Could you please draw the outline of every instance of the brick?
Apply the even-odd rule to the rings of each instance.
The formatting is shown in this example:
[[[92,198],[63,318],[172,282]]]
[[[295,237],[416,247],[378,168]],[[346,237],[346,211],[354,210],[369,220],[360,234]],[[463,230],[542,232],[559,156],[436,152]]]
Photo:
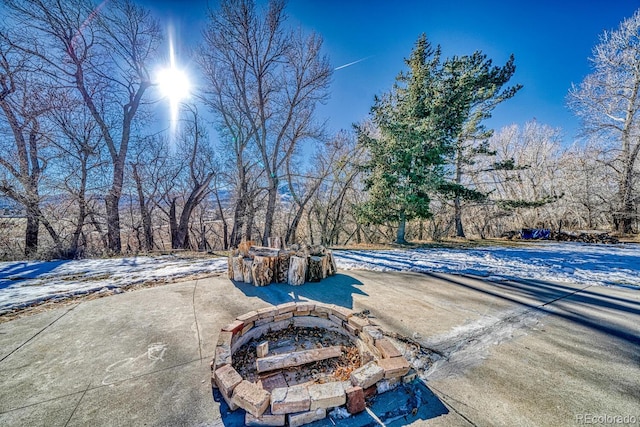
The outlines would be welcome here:
[[[335,324],[341,327],[343,327],[343,319],[334,315],[335,314],[329,314],[328,316],[329,320],[333,322]]]
[[[359,333],[360,332],[358,328],[348,323],[346,323],[342,326],[352,335],[357,336]]]
[[[395,345],[389,340],[385,338],[375,340],[375,346],[380,352],[383,358],[391,358],[398,357],[402,356],[402,355]]]
[[[364,390],[360,386],[355,386],[349,388],[345,390],[346,395],[347,405],[346,403],[347,411],[351,414],[356,414],[364,411],[366,406],[365,403]]]
[[[377,388],[375,384],[370,387],[364,389],[364,394],[365,400],[373,398],[377,393]]]
[[[371,326],[365,326],[362,328],[362,332],[359,337],[364,340],[367,344],[371,346],[375,346],[375,341],[379,339],[383,339],[384,337],[383,333],[377,327]]]
[[[257,357],[259,358],[267,356],[267,355],[269,351],[269,341],[265,341],[257,345],[256,350]]]
[[[401,377],[407,374],[410,368],[408,361],[403,357],[394,357],[396,358],[385,359],[381,359],[377,361],[379,366],[384,369],[384,379],[392,378]]]
[[[258,319],[264,319],[268,317],[273,317],[276,313],[277,315],[277,308],[273,306],[272,307],[268,307],[257,310],[258,315]]]
[[[354,327],[359,331],[361,331],[364,326],[369,326],[369,322],[368,319],[357,316],[352,316],[348,318],[348,324]]]
[[[215,371],[216,382],[220,391],[223,395],[227,397],[231,397],[234,390],[236,386],[242,382],[242,378],[234,368],[230,365],[225,365]]]
[[[239,407],[256,417],[260,417],[269,406],[270,400],[270,393],[266,391],[257,385],[243,379],[235,388],[233,392],[232,401]]]
[[[231,365],[232,361],[231,353],[230,349],[221,346],[217,346],[215,350],[214,366],[213,367],[214,371],[221,367],[225,365]]]
[[[324,314],[328,315],[333,313],[332,307],[329,305],[320,303],[316,303],[314,311],[319,314]]]
[[[384,378],[385,370],[374,362],[370,362],[365,365],[359,368],[352,372],[350,377],[351,381],[354,386],[359,386],[365,389],[373,385],[379,381]]]
[[[271,414],[268,408],[260,417],[256,417],[249,413],[246,413],[245,418],[245,426],[284,426],[286,422],[286,415],[277,415]]]
[[[350,317],[354,314],[351,310],[335,305],[332,308],[332,313],[336,316],[340,318],[344,321],[347,321],[349,317]]]
[[[244,335],[250,331],[254,327],[254,323],[252,322],[248,323],[245,323],[245,326],[244,326],[240,335]]]
[[[244,322],[238,320],[234,320],[233,322],[222,328],[222,331],[227,331],[233,333],[234,335],[241,331],[244,327]]]
[[[255,322],[259,317],[258,311],[253,310],[255,311],[252,311],[237,317],[236,320],[243,321],[241,322],[248,323]]]
[[[274,317],[274,322],[276,322],[292,318],[294,314],[293,312],[287,312],[285,313],[279,314],[275,316]]]
[[[308,311],[310,312],[314,310],[316,306],[315,303],[305,302],[297,302],[296,312],[303,312]]]
[[[224,393],[220,393],[222,397],[228,406],[230,411],[234,411],[238,409],[240,408],[233,402],[233,401],[231,397],[227,397]]]
[[[318,311],[319,310],[314,310],[310,312],[310,314],[311,316],[323,318],[327,319],[329,314],[328,312]]]
[[[268,323],[272,323],[274,320],[274,316],[266,316],[268,317],[261,318],[259,319],[254,322],[254,326],[260,326]]]
[[[309,411],[311,402],[310,395],[307,386],[303,385],[291,386],[293,387],[277,388],[271,392],[271,412],[274,414],[283,414]]]
[[[222,346],[226,347],[230,349],[233,335],[233,332],[221,331],[218,337],[217,346]]]
[[[311,411],[293,414],[289,414],[288,417],[289,427],[298,427],[312,422],[321,420],[326,418],[326,409],[322,408]]]
[[[276,374],[270,375],[259,379],[258,384],[265,390],[269,392],[276,388],[287,387],[287,383],[284,376],[281,371]]]
[[[277,312],[277,314],[282,314],[295,311],[298,305],[294,302],[290,302],[288,303],[281,304],[276,306]]]
[[[295,311],[293,314],[298,317],[304,316],[308,316],[310,315],[310,311]]]
[[[320,408],[329,408],[344,405],[346,401],[346,396],[344,388],[340,382],[329,382],[322,384],[313,384],[308,387],[311,403],[310,410],[314,410]]]
[[[406,384],[413,382],[417,377],[417,373],[412,367],[406,375],[402,377],[402,382]]]

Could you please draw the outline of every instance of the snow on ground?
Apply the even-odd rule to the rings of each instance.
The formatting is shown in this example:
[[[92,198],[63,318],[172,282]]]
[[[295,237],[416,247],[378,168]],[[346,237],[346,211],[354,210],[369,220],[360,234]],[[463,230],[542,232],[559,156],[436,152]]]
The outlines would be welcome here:
[[[227,258],[182,258],[169,255],[153,257],[132,257],[124,258],[50,261],[0,262],[0,314],[13,308],[27,305],[49,299],[88,293],[141,283],[166,280],[173,280],[184,277],[225,272],[227,268]]]
[[[360,251],[334,251],[338,267],[346,270],[361,269],[380,271],[399,271],[432,272],[473,275],[495,280],[522,279],[532,279],[546,281],[640,288],[640,245],[595,245],[576,243],[562,243],[541,242],[523,244],[512,247],[487,247],[468,249],[431,248],[406,250]]]
[[[640,288],[640,245],[592,245],[576,243],[561,243],[542,242],[522,244],[511,247],[485,247],[469,249],[430,248],[403,250],[344,250],[334,251],[338,267],[345,270],[360,269],[379,271],[398,271],[431,272],[474,275],[493,280],[516,279],[533,279],[547,281]],[[225,272],[227,267],[227,258],[184,258],[168,255],[155,257],[139,257],[40,262],[36,261],[16,262],[0,262],[0,314],[14,308],[46,300],[93,292],[152,281],[171,280],[192,276]]]

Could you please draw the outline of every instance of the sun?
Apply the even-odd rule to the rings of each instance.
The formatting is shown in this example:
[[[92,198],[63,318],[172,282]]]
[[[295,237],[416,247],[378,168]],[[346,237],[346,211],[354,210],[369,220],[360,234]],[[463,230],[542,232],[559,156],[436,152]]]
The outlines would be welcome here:
[[[172,38],[170,38],[169,53],[169,65],[158,70],[156,74],[156,83],[161,96],[169,101],[170,109],[171,127],[174,128],[177,121],[179,107],[179,103],[189,97],[191,92],[191,84],[188,74],[183,70],[177,67],[176,64]]]

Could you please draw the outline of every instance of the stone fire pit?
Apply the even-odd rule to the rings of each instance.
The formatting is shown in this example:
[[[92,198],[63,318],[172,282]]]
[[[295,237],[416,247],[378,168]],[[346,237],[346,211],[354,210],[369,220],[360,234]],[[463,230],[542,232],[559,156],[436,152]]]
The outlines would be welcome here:
[[[293,302],[246,313],[221,330],[212,365],[212,382],[232,410],[240,408],[246,410],[245,425],[298,426],[325,418],[329,409],[344,405],[351,415],[365,410],[366,400],[392,389],[402,383],[412,382],[416,375],[405,358],[374,322],[365,316],[335,305],[312,302]]]

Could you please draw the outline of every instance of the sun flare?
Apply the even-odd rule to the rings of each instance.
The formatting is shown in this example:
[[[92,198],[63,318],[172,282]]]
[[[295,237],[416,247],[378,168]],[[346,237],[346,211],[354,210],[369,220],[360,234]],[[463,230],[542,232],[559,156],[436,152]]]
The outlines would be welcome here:
[[[171,128],[175,129],[177,121],[179,109],[179,103],[190,96],[191,89],[191,85],[189,77],[187,73],[176,66],[175,55],[173,45],[173,41],[170,37],[169,44],[169,65],[158,70],[156,76],[156,82],[161,96],[169,101],[170,107],[170,112]]]

